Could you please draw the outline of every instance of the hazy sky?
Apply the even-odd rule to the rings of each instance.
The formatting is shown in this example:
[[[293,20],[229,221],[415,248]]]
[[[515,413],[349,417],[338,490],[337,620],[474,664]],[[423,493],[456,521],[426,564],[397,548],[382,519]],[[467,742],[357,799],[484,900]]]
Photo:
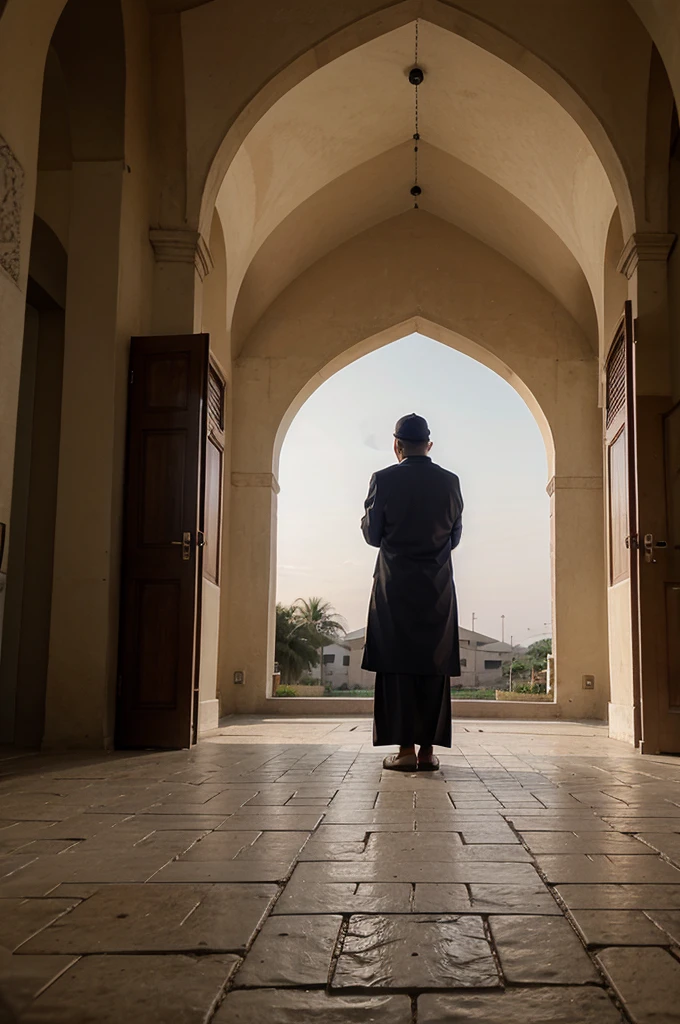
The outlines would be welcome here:
[[[471,627],[471,612],[477,612],[476,630],[501,638],[501,614],[505,614],[505,638],[517,643],[550,630],[549,506],[545,447],[535,420],[515,390],[491,370],[455,350],[420,335],[412,335],[361,358],[332,377],[311,396],[294,419],[283,444],[279,473],[278,600],[288,603],[299,597],[323,596],[346,618],[350,631],[364,625],[376,552],[364,543],[359,526],[371,473],[394,462],[392,431],[399,416],[415,411],[429,420],[433,443],[432,460],[459,474],[465,505],[462,542],[453,557],[462,626]]]

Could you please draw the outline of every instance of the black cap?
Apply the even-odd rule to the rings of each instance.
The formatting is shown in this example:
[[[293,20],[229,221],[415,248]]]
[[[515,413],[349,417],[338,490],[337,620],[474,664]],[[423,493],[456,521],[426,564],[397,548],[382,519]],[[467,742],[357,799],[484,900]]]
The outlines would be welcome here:
[[[428,441],[430,438],[430,431],[427,421],[422,417],[414,413],[401,417],[397,422],[394,432],[395,438],[405,441],[416,443]]]

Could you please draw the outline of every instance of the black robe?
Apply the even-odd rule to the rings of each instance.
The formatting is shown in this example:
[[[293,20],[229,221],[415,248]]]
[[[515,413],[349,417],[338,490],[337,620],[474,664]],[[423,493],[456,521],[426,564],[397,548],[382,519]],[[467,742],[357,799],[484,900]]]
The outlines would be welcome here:
[[[378,673],[451,676],[460,676],[460,666],[457,607],[451,555],[461,537],[463,504],[458,476],[434,464],[428,456],[408,457],[401,462],[376,473],[371,478],[361,530],[367,543],[380,548],[375,568],[362,667]]]

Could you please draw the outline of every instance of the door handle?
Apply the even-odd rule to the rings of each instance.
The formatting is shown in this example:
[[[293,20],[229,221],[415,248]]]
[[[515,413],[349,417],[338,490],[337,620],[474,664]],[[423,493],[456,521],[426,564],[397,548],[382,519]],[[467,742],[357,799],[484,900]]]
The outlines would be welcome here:
[[[191,556],[191,531],[185,531],[182,536],[182,540],[172,541],[170,544],[180,546],[181,544],[182,550],[182,560],[189,560]]]
[[[656,560],[653,553],[655,548],[658,549],[663,549],[667,547],[667,543],[664,541],[660,541],[654,542],[653,534],[648,533],[644,535],[644,556],[647,563],[655,564]]]

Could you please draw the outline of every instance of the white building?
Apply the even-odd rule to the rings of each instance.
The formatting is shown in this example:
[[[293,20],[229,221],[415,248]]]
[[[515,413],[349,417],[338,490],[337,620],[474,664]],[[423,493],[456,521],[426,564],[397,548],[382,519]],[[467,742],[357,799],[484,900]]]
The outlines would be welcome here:
[[[483,634],[459,626],[461,677],[452,684],[464,689],[487,688],[501,683],[503,676],[503,667],[511,660],[513,649],[510,645]],[[375,674],[361,669],[365,633],[365,627],[346,634],[342,641],[349,650],[349,689],[373,689]]]
[[[322,653],[322,663],[313,668],[309,674],[334,689],[341,689],[344,683],[350,689],[350,649],[343,639],[343,643],[334,643],[323,648]]]

